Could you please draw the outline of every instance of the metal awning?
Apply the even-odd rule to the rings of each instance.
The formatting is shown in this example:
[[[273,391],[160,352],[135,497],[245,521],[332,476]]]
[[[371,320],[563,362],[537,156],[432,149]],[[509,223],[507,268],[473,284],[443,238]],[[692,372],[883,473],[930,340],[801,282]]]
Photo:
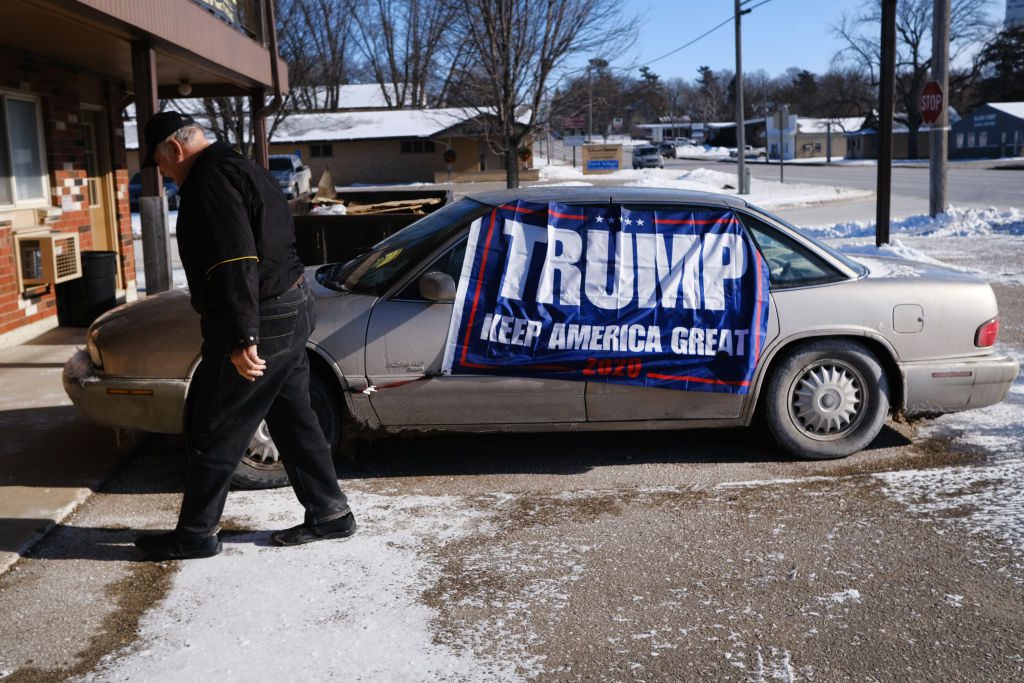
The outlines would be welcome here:
[[[178,88],[184,79],[191,85],[191,96],[249,95],[254,88],[272,88],[270,55],[259,10],[264,3],[254,0],[221,0],[215,3],[192,0],[160,0],[156,3],[136,0],[3,0],[3,20],[0,24],[0,43],[121,80],[129,92],[133,86],[132,42],[149,41],[155,53],[156,78],[159,98],[181,97]],[[244,22],[232,23],[231,17],[216,7],[235,8],[248,19]],[[287,90],[287,66],[278,59],[282,90]]]

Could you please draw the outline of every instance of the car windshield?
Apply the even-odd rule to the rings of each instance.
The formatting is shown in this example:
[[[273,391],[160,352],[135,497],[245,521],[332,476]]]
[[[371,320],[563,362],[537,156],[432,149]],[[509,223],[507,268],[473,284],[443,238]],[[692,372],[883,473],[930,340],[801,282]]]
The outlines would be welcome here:
[[[269,158],[269,170],[274,171],[288,171],[292,169],[292,163],[289,159],[275,158]]]
[[[436,211],[380,242],[369,251],[343,264],[337,264],[326,274],[322,282],[326,286],[333,289],[377,296],[382,295],[409,270],[431,255],[475,219],[481,216],[493,207],[468,199],[462,199]]]

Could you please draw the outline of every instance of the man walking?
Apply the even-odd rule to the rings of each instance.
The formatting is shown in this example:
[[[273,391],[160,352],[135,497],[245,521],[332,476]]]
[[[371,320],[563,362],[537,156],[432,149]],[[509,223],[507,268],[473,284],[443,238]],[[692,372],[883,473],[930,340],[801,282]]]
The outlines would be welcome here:
[[[147,152],[142,167],[157,166],[178,185],[180,201],[176,236],[194,307],[201,316],[202,359],[193,376],[187,418],[189,454],[183,502],[175,531],[140,536],[135,543],[149,558],[163,560],[207,557],[220,553],[219,524],[234,471],[259,423],[265,418],[296,495],[305,510],[304,524],[272,534],[277,545],[294,545],[324,539],[350,537],[357,525],[334,471],[331,453],[309,401],[309,363],[304,346],[315,324],[315,305],[302,276],[303,266],[296,253],[293,221],[287,202],[272,176],[224,143],[208,141],[200,127],[189,117],[170,110],[153,116],[144,129]]]

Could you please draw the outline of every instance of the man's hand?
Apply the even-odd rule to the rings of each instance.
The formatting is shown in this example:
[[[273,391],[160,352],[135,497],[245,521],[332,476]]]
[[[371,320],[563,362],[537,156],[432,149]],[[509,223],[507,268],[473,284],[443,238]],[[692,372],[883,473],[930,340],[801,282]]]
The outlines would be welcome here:
[[[262,376],[263,372],[266,368],[266,362],[257,355],[257,345],[253,345],[246,347],[233,350],[231,354],[231,361],[239,375],[252,382],[255,382],[256,378]]]

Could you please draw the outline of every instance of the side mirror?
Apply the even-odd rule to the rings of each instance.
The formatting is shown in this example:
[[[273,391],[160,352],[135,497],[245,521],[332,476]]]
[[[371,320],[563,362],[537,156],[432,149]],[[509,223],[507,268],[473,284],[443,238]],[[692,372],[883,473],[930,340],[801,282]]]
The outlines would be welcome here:
[[[440,272],[435,271],[426,273],[419,278],[419,288],[421,296],[428,300],[436,302],[454,302],[456,295],[456,285],[454,280],[450,275]]]

